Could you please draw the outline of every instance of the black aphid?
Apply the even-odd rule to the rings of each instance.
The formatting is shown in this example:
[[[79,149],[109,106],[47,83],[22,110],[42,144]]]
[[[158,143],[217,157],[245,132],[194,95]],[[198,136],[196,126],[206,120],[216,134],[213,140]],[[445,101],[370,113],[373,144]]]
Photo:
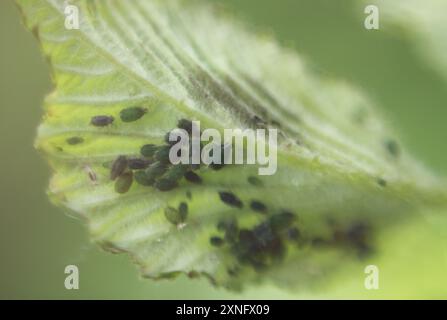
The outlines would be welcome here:
[[[164,211],[165,216],[168,221],[173,224],[176,225],[183,223],[185,221],[177,209],[171,207],[167,207]]]
[[[155,182],[154,187],[160,191],[169,191],[173,189],[178,186],[177,182],[172,180],[166,179],[163,178]]]
[[[138,170],[147,168],[151,163],[149,160],[140,158],[130,158],[132,159],[128,159],[128,167],[133,170]]]
[[[185,179],[190,182],[198,184],[201,184],[202,182],[202,178],[198,175],[192,171],[187,171],[184,175]]]
[[[252,202],[251,200],[250,206],[252,210],[262,213],[266,213],[267,209],[266,205],[263,203],[259,201],[253,200]]]
[[[296,219],[296,216],[292,213],[288,211],[283,210],[280,214],[276,214],[270,217],[270,222],[272,229],[276,231],[277,232],[279,232],[290,226]]]
[[[123,194],[127,192],[130,188],[132,184],[133,180],[133,172],[132,174],[131,170],[120,175],[117,179],[115,183],[115,191],[118,193]]]
[[[263,182],[257,177],[253,176],[249,176],[247,179],[248,183],[254,186],[258,187],[263,186]]]
[[[167,144],[171,145],[175,145],[177,143],[181,141],[181,137],[179,136],[177,136],[176,140],[172,141],[170,141],[170,137],[171,131],[165,134],[164,140]]]
[[[120,113],[120,117],[123,122],[132,122],[137,120],[144,116],[145,113],[147,113],[147,109],[146,108],[138,107],[129,107],[129,108],[122,109]]]
[[[147,158],[149,158],[153,157],[156,152],[159,148],[159,147],[153,144],[145,144],[147,145],[143,145],[140,150],[141,155]]]
[[[385,148],[387,149],[388,153],[394,157],[398,157],[400,154],[400,149],[398,143],[394,140],[390,139],[385,141]]]
[[[217,247],[221,247],[224,243],[224,240],[221,238],[216,236],[212,236],[211,238],[210,236],[210,244]]]
[[[192,133],[192,122],[188,120],[184,119],[182,119],[178,121],[177,127],[186,131],[190,134]]]
[[[91,118],[91,123],[93,126],[102,127],[108,126],[114,122],[114,117],[112,116],[103,115],[99,115]]]
[[[219,192],[219,196],[221,200],[222,201],[226,204],[234,207],[241,208],[243,207],[243,203],[242,202],[237,196],[230,192]]]
[[[382,187],[386,187],[387,183],[387,182],[386,180],[382,178],[378,178],[377,181],[378,185]]]
[[[178,211],[180,215],[182,220],[185,222],[188,214],[188,206],[186,202],[182,202],[179,204]]]
[[[135,181],[139,184],[145,186],[151,186],[154,184],[155,180],[148,177],[145,171],[146,170],[140,170],[135,172],[134,177]]]
[[[156,160],[162,163],[166,163],[164,164],[170,163],[169,154],[171,146],[162,146],[156,151],[154,156]]]
[[[166,171],[166,166],[163,164],[159,162],[154,162],[156,163],[151,164],[145,171],[148,178],[154,180],[159,177],[163,175]]]
[[[231,218],[220,221],[217,225],[217,230],[222,231],[225,233],[225,240],[229,241],[230,243],[235,241],[237,238],[239,230],[238,225],[236,219],[232,218]]]
[[[84,139],[81,137],[74,136],[74,137],[67,138],[66,141],[69,145],[75,145],[80,144],[84,142]]]
[[[164,177],[170,180],[177,181],[181,179],[184,175],[184,174],[187,169],[188,168],[184,165],[178,164],[179,165],[175,165],[169,168]]]
[[[122,174],[126,169],[128,164],[127,157],[121,155],[116,158],[112,164],[110,175],[110,179],[113,180],[114,180]]]

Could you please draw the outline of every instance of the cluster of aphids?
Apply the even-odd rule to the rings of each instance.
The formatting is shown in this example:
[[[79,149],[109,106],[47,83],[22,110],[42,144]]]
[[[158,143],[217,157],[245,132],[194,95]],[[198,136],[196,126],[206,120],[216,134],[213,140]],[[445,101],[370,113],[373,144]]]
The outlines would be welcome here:
[[[300,245],[302,240],[301,234],[295,223],[297,219],[296,215],[288,211],[283,210],[279,213],[269,216],[262,222],[250,229],[246,228],[239,228],[236,218],[232,218],[220,221],[217,225],[217,230],[224,234],[221,236],[212,236],[209,241],[212,245],[217,247],[228,246],[230,251],[242,265],[250,265],[257,271],[264,270],[273,264],[282,261],[286,253],[286,243]],[[238,271],[232,269],[227,271],[233,275]],[[264,205],[262,205],[261,212],[265,211]]]
[[[202,179],[195,171],[199,169],[201,165],[188,165],[178,164],[174,165],[170,162],[169,155],[173,142],[169,140],[169,131],[165,138],[165,144],[161,145],[147,144],[142,146],[140,150],[141,157],[134,157],[130,158],[122,155],[117,157],[113,162],[111,167],[110,178],[115,181],[115,190],[119,193],[127,193],[134,179],[139,184],[145,186],[151,186],[161,191],[168,191],[173,189],[178,186],[179,180],[183,178],[192,183],[198,184],[202,183]],[[188,120],[183,119],[178,122],[178,128],[183,129],[191,135],[192,131],[192,122]],[[215,169],[217,167],[210,165]]]

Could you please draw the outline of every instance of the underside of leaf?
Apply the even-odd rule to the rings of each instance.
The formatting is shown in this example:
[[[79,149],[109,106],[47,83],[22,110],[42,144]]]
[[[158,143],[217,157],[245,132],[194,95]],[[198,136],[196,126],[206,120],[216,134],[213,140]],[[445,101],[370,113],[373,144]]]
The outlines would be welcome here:
[[[110,252],[130,254],[145,277],[162,278],[184,273],[192,277],[204,275],[215,284],[237,289],[252,281],[271,280],[283,286],[308,285],[343,265],[340,261],[359,259],[375,253],[375,238],[381,229],[426,205],[437,206],[446,204],[445,187],[408,155],[371,103],[362,93],[343,82],[320,78],[310,72],[297,54],[279,45],[269,36],[253,33],[218,8],[197,1],[91,0],[70,1],[79,8],[80,29],[64,28],[66,2],[54,0],[18,0],[28,28],[34,32],[51,64],[55,90],[45,100],[45,116],[39,128],[36,147],[43,152],[54,170],[48,193],[55,203],[85,218],[94,241]],[[163,152],[169,145],[164,136],[173,129],[200,120],[201,129],[274,128],[279,130],[277,174],[259,177],[256,165],[237,165],[185,167],[164,163]]]

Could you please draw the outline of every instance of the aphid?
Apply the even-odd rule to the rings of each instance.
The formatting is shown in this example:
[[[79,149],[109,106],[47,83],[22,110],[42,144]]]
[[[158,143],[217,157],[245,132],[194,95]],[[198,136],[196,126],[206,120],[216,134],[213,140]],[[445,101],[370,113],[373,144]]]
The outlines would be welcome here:
[[[133,180],[133,172],[132,174],[131,170],[120,175],[117,179],[115,183],[115,191],[118,193],[123,194],[127,192],[130,188],[132,184]]]
[[[225,240],[231,243],[237,240],[239,230],[238,225],[236,219],[232,218],[229,219],[220,221],[217,225],[217,229],[220,231],[224,231],[224,236]]]
[[[192,122],[188,120],[184,119],[182,119],[178,121],[177,127],[186,131],[190,134],[192,133]]]
[[[385,147],[389,153],[391,155],[394,157],[398,157],[400,154],[400,149],[398,143],[394,140],[389,139],[391,140],[385,140]]]
[[[386,180],[382,178],[378,178],[377,181],[378,185],[382,187],[386,187],[387,183],[387,182]]]
[[[267,208],[265,204],[259,201],[253,200],[250,204],[251,209],[258,212],[265,213],[267,210]]]
[[[172,207],[167,207],[164,211],[165,216],[168,221],[175,225],[178,225],[183,223],[186,221],[187,213],[185,214],[180,212],[180,210],[178,210]]]
[[[162,192],[169,191],[173,189],[178,186],[177,182],[172,180],[166,179],[161,179],[157,181],[156,181],[154,185],[155,188]]]
[[[144,116],[145,113],[147,113],[147,109],[146,108],[138,107],[129,107],[129,108],[122,109],[120,113],[120,117],[123,122],[132,122],[137,120]]]
[[[190,182],[197,184],[201,184],[202,182],[202,178],[198,175],[192,171],[187,171],[184,175],[185,179]]]
[[[187,203],[183,202],[182,202],[179,204],[178,211],[183,221],[185,221],[187,217],[188,213],[188,207]]]
[[[142,146],[140,150],[141,155],[147,158],[149,158],[153,157],[155,153],[156,153],[159,148],[159,147],[153,144],[147,144],[143,146]]]
[[[166,166],[162,164],[159,162],[155,162],[148,167],[145,172],[148,178],[155,180],[156,178],[161,176],[162,175],[166,172]]]
[[[186,166],[179,164],[174,166],[173,166],[167,171],[165,176],[163,177],[166,178],[168,178],[166,179],[177,181],[183,177],[186,170],[187,170]]]
[[[128,159],[128,167],[133,170],[138,170],[147,168],[151,163],[149,160],[140,158],[130,158],[132,159]]]
[[[91,123],[93,126],[102,127],[108,126],[114,122],[114,117],[112,116],[103,115],[99,115],[91,118]]]
[[[279,232],[288,227],[296,220],[296,216],[293,213],[286,211],[283,210],[281,213],[271,216],[270,221],[272,228],[275,232]]]
[[[165,135],[164,140],[167,144],[171,145],[175,145],[177,143],[181,141],[181,137],[177,136],[177,139],[173,141],[170,140],[170,136],[171,132],[167,132]]]
[[[192,199],[192,195],[191,191],[187,190],[189,191],[186,191],[186,196],[190,201]]]
[[[221,238],[216,236],[212,236],[210,239],[210,244],[217,247],[221,247],[224,243],[224,240]]]
[[[118,156],[112,164],[110,175],[110,179],[113,180],[114,180],[118,177],[126,170],[128,163],[126,156],[121,156]]]
[[[138,170],[140,171],[136,171],[134,175],[135,181],[139,184],[145,186],[151,186],[154,184],[155,180],[148,177],[145,171],[143,170]]]
[[[259,187],[263,186],[263,184],[262,180],[261,180],[257,177],[253,176],[249,176],[247,179],[248,183],[254,186]]]
[[[81,137],[74,136],[74,137],[67,138],[66,141],[69,145],[76,145],[84,142],[84,139]]]
[[[219,196],[221,200],[222,201],[226,204],[234,207],[241,208],[243,207],[243,203],[242,202],[237,196],[230,192],[219,192]]]
[[[162,163],[170,163],[169,154],[171,146],[161,146],[155,153],[155,159],[158,161]]]
[[[92,170],[90,166],[85,166],[84,169],[88,176],[90,180],[91,181],[96,184],[97,182],[97,177],[96,173]]]

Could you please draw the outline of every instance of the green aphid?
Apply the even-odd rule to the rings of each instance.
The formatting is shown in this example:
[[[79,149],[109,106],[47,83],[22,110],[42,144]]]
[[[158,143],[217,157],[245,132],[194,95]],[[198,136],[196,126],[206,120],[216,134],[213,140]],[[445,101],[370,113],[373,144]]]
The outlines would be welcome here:
[[[113,180],[114,180],[118,177],[126,170],[128,165],[128,161],[126,156],[121,155],[116,158],[112,164],[110,175],[110,179]]]
[[[385,141],[385,147],[390,155],[397,158],[400,154],[400,150],[399,145],[395,140],[390,139]]]
[[[154,187],[160,191],[165,192],[165,191],[169,191],[177,187],[178,185],[176,181],[163,178],[155,182]]]
[[[254,186],[259,187],[263,186],[263,182],[258,177],[254,176],[249,176],[247,179],[248,183]]]
[[[167,170],[165,165],[159,162],[156,162],[152,164],[145,170],[145,172],[148,178],[154,180],[159,177],[163,175],[166,171]]]
[[[137,107],[129,107],[129,108],[122,109],[120,113],[120,117],[123,122],[132,122],[137,120],[144,116],[147,112],[147,108]]]
[[[155,180],[150,178],[146,173],[145,170],[140,170],[135,172],[134,177],[135,181],[139,184],[145,186],[151,186],[154,184]]]
[[[133,174],[131,171],[127,171],[119,176],[116,181],[115,184],[115,191],[118,193],[123,194],[129,191],[133,181]]]
[[[224,245],[225,241],[221,238],[216,236],[212,236],[210,239],[210,244],[216,247],[222,247],[220,246]]]
[[[187,167],[184,165],[178,164],[169,168],[164,177],[170,180],[178,181],[179,180],[182,178],[187,170]]]
[[[147,145],[143,145],[140,150],[141,155],[147,158],[152,158],[155,154],[159,148],[159,147],[153,144],[145,144]]]
[[[186,215],[181,213],[180,210],[176,209],[172,207],[167,207],[164,211],[165,216],[167,220],[171,223],[175,225],[178,225],[184,223],[186,220]]]
[[[81,137],[74,136],[74,137],[67,138],[66,141],[69,145],[75,145],[80,144],[84,142],[84,139]]]
[[[273,230],[277,232],[278,232],[282,231],[288,227],[296,220],[296,216],[292,213],[284,210],[281,213],[274,215],[270,218],[270,224]]]
[[[159,161],[159,162],[167,164],[168,163],[170,163],[169,154],[171,146],[166,145],[159,148],[155,153],[155,160]]]

